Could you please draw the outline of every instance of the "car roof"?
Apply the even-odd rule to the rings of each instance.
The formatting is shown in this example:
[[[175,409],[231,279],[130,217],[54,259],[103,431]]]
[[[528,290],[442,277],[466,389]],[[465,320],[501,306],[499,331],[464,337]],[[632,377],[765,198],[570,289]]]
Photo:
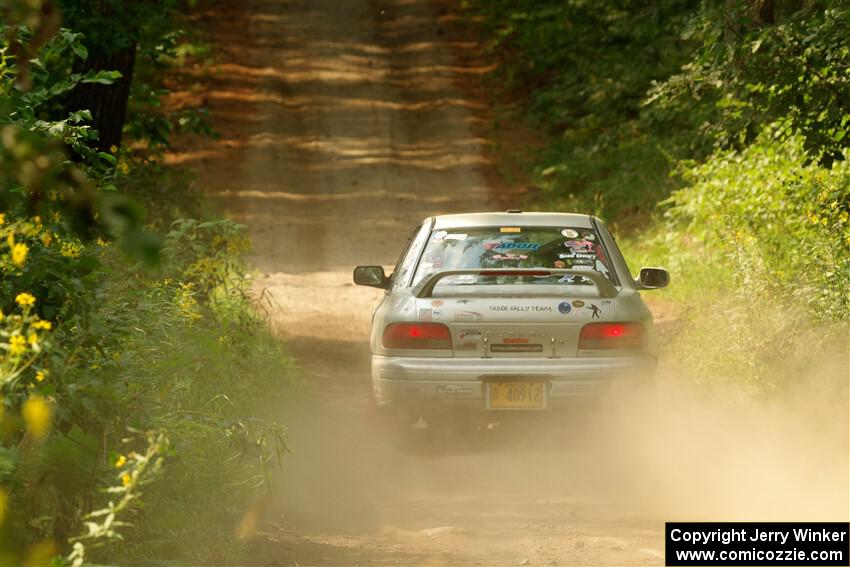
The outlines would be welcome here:
[[[476,213],[441,215],[435,217],[434,229],[442,229],[472,227],[507,226],[537,226],[560,227],[592,228],[592,217],[586,214],[566,213],[534,212],[487,212],[485,213]]]

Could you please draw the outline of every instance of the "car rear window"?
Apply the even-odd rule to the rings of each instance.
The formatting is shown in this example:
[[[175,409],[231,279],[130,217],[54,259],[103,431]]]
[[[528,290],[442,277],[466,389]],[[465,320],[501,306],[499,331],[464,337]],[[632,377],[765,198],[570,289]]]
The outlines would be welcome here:
[[[417,268],[414,284],[435,273],[449,270],[505,268],[548,268],[597,271],[616,284],[608,257],[598,234],[593,229],[572,227],[495,227],[491,228],[469,228],[432,231]],[[592,285],[590,279],[570,275],[554,278],[535,278],[533,283],[548,284]],[[466,275],[445,280],[445,284],[482,283]]]

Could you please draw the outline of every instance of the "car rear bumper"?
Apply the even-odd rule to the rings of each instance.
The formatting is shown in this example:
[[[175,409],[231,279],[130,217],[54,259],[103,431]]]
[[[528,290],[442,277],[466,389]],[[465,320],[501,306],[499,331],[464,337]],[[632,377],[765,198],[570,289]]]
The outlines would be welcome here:
[[[603,396],[615,390],[645,389],[653,384],[657,358],[651,355],[633,356],[573,358],[520,358],[484,359],[480,358],[458,359],[392,357],[372,355],[372,377],[376,402],[382,407],[402,405],[433,406],[450,405],[486,409],[486,385],[488,381],[509,380],[525,380],[547,382],[547,407],[557,406],[561,403]]]

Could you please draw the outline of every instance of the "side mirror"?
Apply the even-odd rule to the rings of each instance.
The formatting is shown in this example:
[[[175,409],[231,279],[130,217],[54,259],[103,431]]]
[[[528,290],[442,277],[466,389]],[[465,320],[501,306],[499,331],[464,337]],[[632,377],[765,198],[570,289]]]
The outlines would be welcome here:
[[[358,266],[354,269],[353,276],[354,284],[380,288],[388,290],[390,281],[387,277],[382,266]]]
[[[668,272],[663,268],[645,267],[640,270],[639,278],[636,283],[638,284],[638,289],[650,290],[663,288],[668,286],[670,279]]]

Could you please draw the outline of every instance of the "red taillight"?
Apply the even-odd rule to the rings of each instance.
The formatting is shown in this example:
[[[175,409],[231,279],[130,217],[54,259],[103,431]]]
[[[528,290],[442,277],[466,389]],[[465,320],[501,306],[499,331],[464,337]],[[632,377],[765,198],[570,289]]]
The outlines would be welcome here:
[[[385,328],[382,341],[384,347],[391,349],[452,349],[451,334],[448,327],[441,323],[392,323]]]
[[[644,339],[644,333],[643,326],[639,323],[590,323],[582,327],[578,349],[637,349],[643,347]]]

